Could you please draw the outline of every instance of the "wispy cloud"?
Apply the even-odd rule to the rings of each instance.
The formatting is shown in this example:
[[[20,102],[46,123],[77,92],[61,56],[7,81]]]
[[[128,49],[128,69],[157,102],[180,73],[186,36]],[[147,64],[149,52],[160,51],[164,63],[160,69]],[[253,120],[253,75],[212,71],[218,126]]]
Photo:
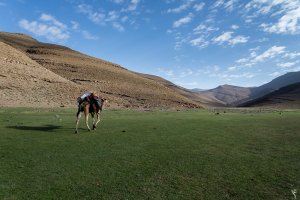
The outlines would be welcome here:
[[[295,59],[293,58],[300,57],[300,52],[288,52],[283,56],[286,58]]]
[[[123,32],[125,29],[121,24],[117,22],[113,22],[112,25],[114,28],[120,32]]]
[[[75,21],[71,21],[73,31],[74,30],[78,30],[80,25],[79,24],[79,23]]]
[[[77,6],[79,12],[87,15],[90,20],[95,23],[101,25],[105,25],[105,20],[106,16],[105,13],[101,12],[98,12],[94,11],[93,7],[89,5],[83,4],[81,4]]]
[[[232,46],[233,46],[240,43],[247,43],[249,38],[249,37],[239,35],[239,36],[232,37],[233,33],[234,32],[229,31],[227,32],[225,32],[221,35],[212,39],[213,43],[214,43],[220,44],[227,43]]]
[[[203,23],[199,24],[196,28],[193,29],[193,34],[208,34],[212,32],[220,30],[219,29],[219,28],[209,25],[207,25]]]
[[[82,30],[81,32],[84,38],[88,40],[97,40],[100,38],[97,36],[93,35],[89,32],[85,30]]]
[[[261,27],[263,31],[271,33],[280,34],[300,34],[300,0],[276,0],[272,1],[266,0],[252,0],[244,6],[247,12],[247,20],[251,20],[258,17],[262,15],[267,16],[276,22],[265,22],[261,23],[260,27]]]
[[[71,25],[72,30],[76,32],[81,33],[81,35],[82,35],[84,39],[91,40],[98,40],[99,38],[99,37],[92,34],[89,31],[85,30],[81,30],[80,25],[79,23],[75,21],[71,21],[72,27]]]
[[[125,27],[121,24],[124,23],[128,20],[128,16],[124,16],[122,17],[120,12],[114,10],[106,12],[104,11],[95,11],[95,10],[92,6],[84,4],[81,4],[77,6],[79,12],[87,15],[89,20],[90,20],[96,24],[101,26],[110,25],[116,30],[120,32],[121,32],[125,31]],[[127,9],[132,11],[134,11],[139,2],[139,0],[132,0],[130,4],[131,5],[131,9]],[[121,0],[120,3],[122,3]]]
[[[278,55],[284,53],[286,48],[285,46],[274,46],[270,48],[261,54],[255,57],[254,60],[256,62],[262,62],[267,59],[273,58]]]
[[[208,41],[202,36],[199,37],[191,40],[190,43],[193,47],[194,46],[201,48],[204,48],[208,46],[209,45],[209,41]]]
[[[198,12],[202,10],[204,8],[205,4],[204,2],[199,2],[201,3],[195,4],[193,8]]]
[[[235,24],[230,27],[234,30],[236,30],[240,27],[239,26]]]
[[[183,5],[182,3],[179,7],[173,8],[171,8],[166,11],[169,13],[180,13],[186,10],[191,7],[192,4],[194,0],[187,0]],[[200,9],[200,5],[199,3],[199,7]],[[204,6],[203,4],[202,8]],[[202,9],[201,7],[200,11]]]
[[[267,24],[265,23],[261,24],[261,26],[263,29],[263,30],[267,32],[281,34],[281,33],[288,34],[299,34],[300,32],[300,24],[297,22],[300,21],[300,6],[299,8],[289,11],[283,16],[279,19],[277,23],[272,24],[272,23]]]
[[[122,10],[125,11],[130,11],[131,12],[136,10],[140,2],[140,0],[131,0],[131,1],[127,9]]]
[[[226,32],[221,35],[213,39],[213,41],[214,43],[223,44],[224,42],[228,42],[232,37],[233,32]]]
[[[182,26],[183,25],[187,24],[191,22],[194,16],[192,13],[189,13],[188,15],[182,18],[181,18],[178,20],[174,22],[173,23],[173,28],[178,28]]]
[[[170,77],[174,76],[174,70],[162,68],[158,68],[158,72],[162,75]]]
[[[237,4],[238,0],[217,0],[211,7],[212,9],[223,8],[227,11],[230,12],[232,12],[235,8],[235,7]]]
[[[276,65],[282,68],[289,68],[295,65],[296,64],[298,63],[296,62],[288,62],[284,63],[279,63]]]
[[[259,54],[256,51],[257,48],[249,51],[251,52],[249,57],[245,58],[238,59],[236,62],[237,63],[240,65],[247,67],[252,67],[257,64],[260,63],[261,63],[279,56],[283,56],[286,51],[286,47],[284,46],[273,46]]]
[[[124,2],[124,0],[111,0],[113,3],[120,4]]]
[[[119,13],[116,11],[109,11],[106,19],[104,20],[110,22],[112,21],[115,21],[119,19]]]
[[[48,40],[53,41],[62,41],[67,40],[70,36],[70,35],[67,29],[67,25],[64,24],[51,15],[43,13],[37,21],[30,21],[26,19],[21,19],[18,24],[22,28],[38,36],[42,36],[47,38]]]
[[[228,41],[229,45],[232,45],[233,46],[237,44],[243,43],[247,43],[249,38],[250,37],[240,36],[241,35],[234,37]]]

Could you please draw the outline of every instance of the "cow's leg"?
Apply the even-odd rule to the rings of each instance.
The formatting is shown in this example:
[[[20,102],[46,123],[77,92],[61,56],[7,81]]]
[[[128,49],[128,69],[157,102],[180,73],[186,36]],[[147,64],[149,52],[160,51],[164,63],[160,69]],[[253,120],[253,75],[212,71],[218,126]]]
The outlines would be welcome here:
[[[82,112],[78,111],[76,117],[77,115],[76,124],[76,128],[75,133],[78,133],[78,126],[81,115],[81,113]]]
[[[88,116],[90,115],[86,114],[85,117],[85,122],[86,126],[90,132],[90,130],[91,130],[88,124]]]
[[[93,113],[91,113],[92,118],[92,122],[93,126],[92,130],[95,130],[96,129],[95,122],[95,114]]]
[[[97,120],[95,124],[95,130],[97,125],[100,121],[101,119],[100,113],[97,113]]]
[[[88,122],[89,110],[89,106],[86,106],[84,110],[85,120],[86,127],[87,127],[90,132],[90,126],[89,128]]]

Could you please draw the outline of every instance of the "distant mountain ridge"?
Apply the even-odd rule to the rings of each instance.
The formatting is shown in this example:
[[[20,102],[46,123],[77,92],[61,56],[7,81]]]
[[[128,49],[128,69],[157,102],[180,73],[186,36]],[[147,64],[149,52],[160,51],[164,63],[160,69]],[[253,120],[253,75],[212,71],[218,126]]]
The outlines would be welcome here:
[[[300,82],[300,71],[296,72],[290,72],[278,77],[274,79],[270,82],[258,87],[254,88],[253,93],[252,91],[251,98],[253,99],[258,98],[267,94],[268,93],[272,92],[288,85]]]
[[[253,107],[253,106],[257,107],[266,106],[280,108],[300,108],[300,81],[296,83],[295,83],[282,87],[279,89],[260,97],[246,102],[238,106],[243,107]]]
[[[249,101],[255,100],[266,95],[283,87],[285,87],[295,83],[300,82],[300,71],[298,72],[290,72],[283,75],[274,79],[268,83],[265,84],[258,87],[241,87],[229,85],[222,85],[210,90],[203,91],[197,92],[201,95],[214,100],[220,103],[224,106],[234,106],[243,105]]]

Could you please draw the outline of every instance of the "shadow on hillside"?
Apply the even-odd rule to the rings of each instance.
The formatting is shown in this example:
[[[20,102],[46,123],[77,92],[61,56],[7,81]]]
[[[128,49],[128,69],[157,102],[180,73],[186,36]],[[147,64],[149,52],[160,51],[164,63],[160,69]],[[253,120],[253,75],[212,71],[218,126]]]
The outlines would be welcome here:
[[[7,128],[15,129],[19,130],[30,131],[36,131],[51,132],[57,130],[61,128],[61,126],[52,125],[36,126],[20,126],[16,125],[18,126],[7,126]]]

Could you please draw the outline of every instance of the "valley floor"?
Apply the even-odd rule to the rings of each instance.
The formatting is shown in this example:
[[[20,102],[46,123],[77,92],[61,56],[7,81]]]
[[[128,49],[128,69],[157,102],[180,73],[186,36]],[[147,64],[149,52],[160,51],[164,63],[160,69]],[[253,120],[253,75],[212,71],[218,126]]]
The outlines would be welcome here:
[[[95,132],[89,132],[85,129],[83,120],[80,124],[79,134],[74,134],[75,116],[76,109],[63,109],[0,108],[0,199],[273,199],[294,199],[293,192],[299,192],[300,159],[300,111],[257,111],[245,112],[241,110],[197,110],[181,112],[162,112],[154,111],[144,112],[115,110],[104,110],[101,124]]]

